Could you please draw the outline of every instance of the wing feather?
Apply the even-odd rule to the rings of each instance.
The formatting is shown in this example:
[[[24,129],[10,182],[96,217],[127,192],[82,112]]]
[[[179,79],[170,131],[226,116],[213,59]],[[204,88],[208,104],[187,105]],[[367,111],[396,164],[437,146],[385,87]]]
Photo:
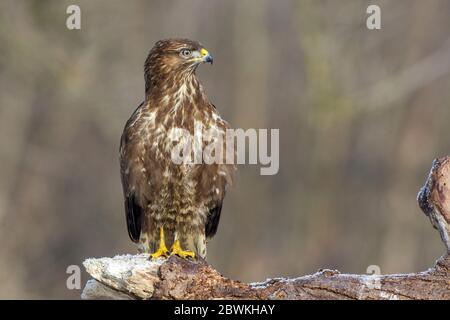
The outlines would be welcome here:
[[[128,232],[130,239],[134,242],[138,242],[140,237],[143,211],[137,202],[134,194],[130,194],[130,195],[125,197],[125,205],[126,219]]]
[[[219,204],[210,210],[209,211],[209,212],[205,226],[205,235],[207,238],[211,238],[216,234],[220,220],[221,213],[222,207],[222,202],[219,203]]]

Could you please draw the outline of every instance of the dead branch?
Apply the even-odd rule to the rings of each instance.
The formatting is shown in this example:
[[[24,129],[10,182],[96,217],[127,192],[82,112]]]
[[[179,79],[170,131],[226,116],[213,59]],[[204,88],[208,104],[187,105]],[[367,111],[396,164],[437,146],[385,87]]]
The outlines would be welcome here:
[[[82,294],[82,299],[450,299],[450,257],[447,253],[437,261],[435,266],[426,271],[412,274],[370,275],[362,275],[342,274],[335,270],[321,270],[314,274],[291,279],[281,278],[270,279],[259,283],[244,283],[224,277],[203,260],[195,261],[181,259],[176,256],[151,262],[146,254],[117,256],[112,258],[85,259],[84,266],[93,279],[88,281]],[[418,194],[419,206],[429,218],[432,224],[439,232],[448,252],[450,252],[450,188],[450,157],[435,160],[425,185]]]

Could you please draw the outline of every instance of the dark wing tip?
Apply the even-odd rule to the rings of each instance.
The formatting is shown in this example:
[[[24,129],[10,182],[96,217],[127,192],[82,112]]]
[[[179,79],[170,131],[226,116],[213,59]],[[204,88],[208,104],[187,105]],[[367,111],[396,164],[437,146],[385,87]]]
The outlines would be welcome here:
[[[213,237],[216,233],[218,228],[222,208],[222,204],[220,202],[220,204],[210,210],[207,219],[205,227],[205,235],[208,239],[209,238]]]
[[[134,242],[138,242],[140,237],[141,230],[142,216],[142,209],[137,202],[135,197],[132,193],[131,195],[127,196],[125,200],[125,206],[127,226],[128,232],[130,239]]]

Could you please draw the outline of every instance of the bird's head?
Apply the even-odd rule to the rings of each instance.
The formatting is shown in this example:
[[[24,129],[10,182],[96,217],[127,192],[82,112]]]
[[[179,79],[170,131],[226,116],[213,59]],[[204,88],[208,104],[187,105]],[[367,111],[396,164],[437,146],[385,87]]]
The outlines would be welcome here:
[[[161,40],[155,43],[148,56],[145,63],[145,72],[146,86],[149,85],[154,84],[159,80],[165,80],[175,76],[183,76],[194,73],[198,65],[202,63],[213,63],[213,59],[211,55],[199,42],[186,39],[168,39],[166,40]]]

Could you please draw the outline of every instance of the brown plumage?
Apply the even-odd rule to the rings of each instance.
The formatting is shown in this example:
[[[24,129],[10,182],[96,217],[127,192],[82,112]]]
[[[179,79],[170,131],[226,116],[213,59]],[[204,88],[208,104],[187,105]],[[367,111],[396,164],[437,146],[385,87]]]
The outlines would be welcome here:
[[[229,126],[220,116],[205,94],[203,89],[195,74],[196,67],[202,62],[212,62],[212,58],[199,42],[184,39],[170,39],[156,42],[145,62],[145,100],[134,112],[126,124],[121,139],[120,154],[121,174],[125,203],[126,220],[130,238],[139,245],[140,251],[153,252],[158,248],[160,237],[160,227],[164,228],[166,242],[169,247],[179,238],[182,248],[195,252],[202,257],[206,257],[206,239],[212,237],[216,233],[227,186],[231,184],[235,166],[230,164],[175,164],[171,158],[173,143],[168,136],[171,128],[183,128],[194,134],[194,122],[200,122],[205,129],[215,128],[218,134],[223,135]]]

